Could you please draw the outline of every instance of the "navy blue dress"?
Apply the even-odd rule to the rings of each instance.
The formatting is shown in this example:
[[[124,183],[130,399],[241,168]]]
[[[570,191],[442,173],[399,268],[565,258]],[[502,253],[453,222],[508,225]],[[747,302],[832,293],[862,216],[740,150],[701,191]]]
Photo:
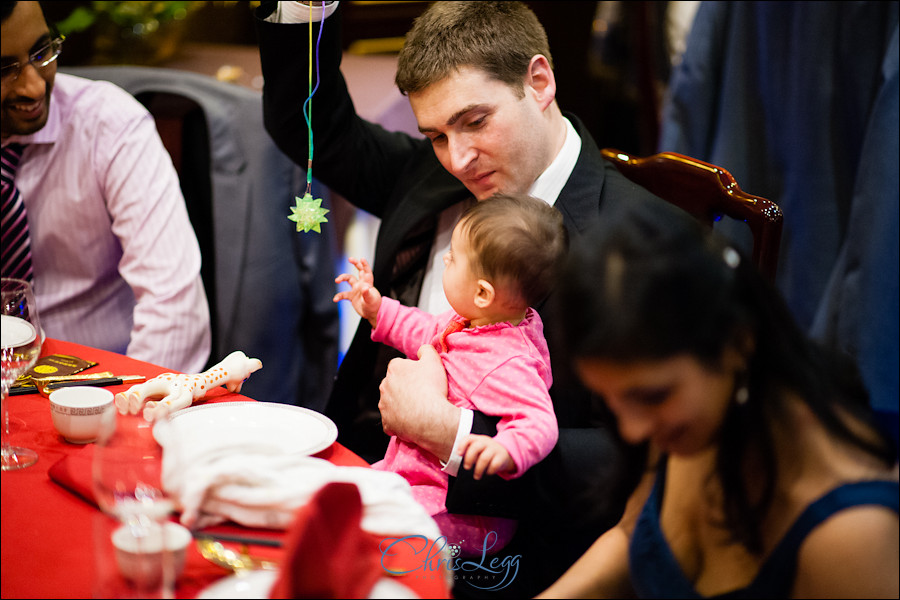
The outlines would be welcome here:
[[[900,487],[896,481],[866,481],[842,485],[830,491],[808,506],[795,522],[761,567],[756,577],[748,586],[722,594],[717,598],[786,598],[790,595],[795,576],[797,554],[805,538],[814,528],[839,511],[856,506],[869,505],[884,506],[898,512],[898,498]],[[634,530],[629,550],[631,582],[638,598],[702,598],[682,571],[663,534],[659,519],[665,481],[665,460],[663,460],[651,494],[644,506]]]

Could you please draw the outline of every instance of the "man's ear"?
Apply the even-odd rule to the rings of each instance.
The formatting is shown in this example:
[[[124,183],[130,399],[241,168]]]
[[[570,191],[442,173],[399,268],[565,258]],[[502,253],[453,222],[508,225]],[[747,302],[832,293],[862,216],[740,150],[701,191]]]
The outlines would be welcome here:
[[[478,279],[476,293],[474,300],[475,305],[480,309],[484,309],[490,306],[494,302],[496,295],[493,285],[484,279]]]
[[[555,100],[556,89],[555,76],[548,60],[545,56],[539,54],[532,57],[529,64],[528,71],[525,81],[526,94],[530,90],[538,104],[541,110],[545,109]]]

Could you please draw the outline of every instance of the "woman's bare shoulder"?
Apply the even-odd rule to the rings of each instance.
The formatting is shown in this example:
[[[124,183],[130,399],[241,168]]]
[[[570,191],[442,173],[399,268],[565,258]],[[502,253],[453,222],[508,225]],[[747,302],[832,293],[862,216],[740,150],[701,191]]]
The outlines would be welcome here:
[[[900,522],[897,512],[887,507],[875,505],[861,505],[839,511],[813,530],[804,541],[799,552],[793,597],[842,597],[897,598],[900,591],[898,563],[900,559]]]

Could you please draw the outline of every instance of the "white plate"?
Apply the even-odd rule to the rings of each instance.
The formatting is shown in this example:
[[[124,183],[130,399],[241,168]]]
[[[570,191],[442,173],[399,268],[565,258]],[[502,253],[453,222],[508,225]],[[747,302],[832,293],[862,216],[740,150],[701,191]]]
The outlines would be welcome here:
[[[164,434],[158,424],[154,429],[154,436],[165,446],[163,436],[168,437],[170,432],[176,435],[179,444],[184,443],[190,447],[190,452],[209,451],[239,447],[249,447],[274,453],[312,455],[329,447],[337,438],[337,429],[333,421],[320,413],[304,408],[285,404],[261,402],[224,402],[190,407],[172,413]]]
[[[7,315],[0,315],[0,337],[2,337],[2,347],[9,348],[25,345],[35,339],[36,335],[35,327],[29,322],[21,318]]]

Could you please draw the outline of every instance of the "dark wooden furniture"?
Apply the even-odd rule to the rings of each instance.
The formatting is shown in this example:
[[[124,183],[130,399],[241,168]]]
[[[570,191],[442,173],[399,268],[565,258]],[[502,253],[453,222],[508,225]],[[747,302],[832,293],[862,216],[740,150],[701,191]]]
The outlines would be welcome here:
[[[601,151],[604,157],[615,165],[622,174],[666,201],[678,206],[710,227],[723,216],[746,222],[753,236],[752,260],[765,275],[774,281],[777,268],[783,221],[782,211],[774,202],[758,196],[751,195],[741,190],[733,176],[725,169],[681,154],[665,152],[646,157],[636,157],[613,148],[606,148]]]

